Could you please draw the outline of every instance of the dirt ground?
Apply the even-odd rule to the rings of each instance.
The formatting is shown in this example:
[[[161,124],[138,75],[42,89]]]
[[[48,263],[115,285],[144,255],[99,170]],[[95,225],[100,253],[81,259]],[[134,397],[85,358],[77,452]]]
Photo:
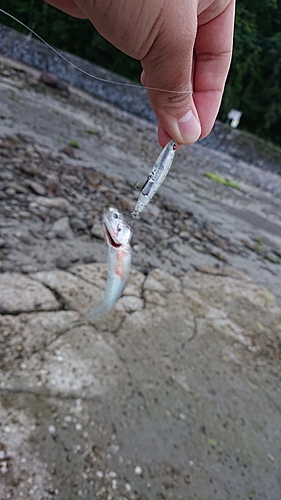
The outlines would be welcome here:
[[[106,248],[101,229],[101,213],[107,203],[115,204],[128,219],[138,195],[133,185],[142,185],[160,150],[155,127],[73,88],[57,90],[38,82],[39,72],[3,57],[0,61],[0,254],[1,370],[0,499],[30,499],[185,500],[276,500],[281,498],[281,392],[280,387],[281,319],[281,178],[228,155],[196,145],[178,150],[169,176],[158,194],[139,218],[133,221],[132,257],[133,265],[130,281],[115,310],[94,324],[71,330],[66,327],[79,313],[84,312],[104,288],[106,277]],[[222,184],[222,179],[235,182],[237,187]]]

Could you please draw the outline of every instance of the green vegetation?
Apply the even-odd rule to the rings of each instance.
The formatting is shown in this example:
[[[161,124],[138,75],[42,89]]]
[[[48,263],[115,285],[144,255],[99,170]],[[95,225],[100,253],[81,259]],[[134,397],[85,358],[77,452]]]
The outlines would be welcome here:
[[[206,177],[213,181],[225,186],[237,189],[241,189],[240,188],[239,184],[235,182],[224,178],[216,174],[210,172],[206,172],[208,173],[205,173],[205,177]]]
[[[281,65],[281,15],[280,0],[237,0],[237,8],[233,59],[219,115],[220,120],[225,121],[228,111],[232,108],[240,109],[243,113],[240,127],[268,141],[281,145],[281,87],[280,83]],[[120,74],[138,83],[141,67],[139,62],[123,54],[102,38],[89,21],[73,18],[48,5],[42,0],[1,0],[1,7],[28,25],[50,44],[56,47],[70,52]],[[0,22],[26,33],[25,29],[7,16],[0,14]]]
[[[79,149],[80,147],[80,146],[77,140],[72,140],[69,142],[69,146],[71,146],[71,147]]]
[[[208,444],[212,447],[216,447],[217,443],[217,441],[215,439],[211,438],[208,439]]]
[[[279,258],[273,254],[269,253],[271,254],[267,254],[266,257],[266,259],[275,264],[280,264],[280,262],[281,262]]]
[[[241,121],[241,128],[281,146],[281,88],[280,83],[281,61],[281,10],[276,0],[266,0],[259,2],[252,0],[238,0],[237,4],[233,59],[219,116],[220,119],[224,120],[230,108],[240,109],[243,113]]]
[[[87,129],[87,133],[90,135],[97,135],[98,133],[99,132],[94,129],[89,128],[91,129]]]

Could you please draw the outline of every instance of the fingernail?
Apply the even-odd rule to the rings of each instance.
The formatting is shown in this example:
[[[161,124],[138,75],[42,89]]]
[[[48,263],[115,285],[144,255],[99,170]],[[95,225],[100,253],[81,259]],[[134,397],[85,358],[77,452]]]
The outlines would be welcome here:
[[[201,132],[201,128],[200,124],[198,120],[192,111],[193,110],[190,110],[178,120],[178,123],[179,131],[183,139],[183,143],[192,143],[196,141],[200,136]]]

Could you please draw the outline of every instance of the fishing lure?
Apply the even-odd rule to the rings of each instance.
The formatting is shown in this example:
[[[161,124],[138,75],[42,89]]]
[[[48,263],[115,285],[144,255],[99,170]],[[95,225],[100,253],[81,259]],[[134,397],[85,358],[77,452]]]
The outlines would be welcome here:
[[[103,226],[105,238],[108,246],[108,276],[105,291],[102,300],[88,310],[82,319],[76,322],[74,326],[78,326],[94,320],[110,311],[120,297],[126,285],[129,276],[131,265],[131,249],[130,242],[132,234],[131,228],[125,221],[121,213],[115,208],[111,206],[104,210],[103,217]]]
[[[166,177],[171,167],[174,157],[177,145],[177,144],[174,140],[170,140],[166,145],[158,157],[142,188],[134,210],[131,214],[131,218],[137,216],[147,205],[158,190],[162,184]]]

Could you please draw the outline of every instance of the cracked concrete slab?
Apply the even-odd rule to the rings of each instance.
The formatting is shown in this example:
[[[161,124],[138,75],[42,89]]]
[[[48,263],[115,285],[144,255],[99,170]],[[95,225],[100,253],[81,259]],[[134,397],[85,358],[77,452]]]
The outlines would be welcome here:
[[[39,310],[55,310],[59,308],[59,305],[54,295],[45,287],[41,284],[33,281],[30,277],[11,273],[6,273],[1,275],[0,286],[0,309],[2,313],[15,313]]]
[[[110,315],[88,325],[67,328],[78,316],[77,309],[1,315],[1,416],[3,424],[0,447],[3,482],[0,490],[3,498],[22,496],[29,498],[50,499],[55,491],[58,498],[120,498],[120,492],[128,498],[158,499],[161,491],[165,491],[162,498],[185,499],[187,490],[190,498],[195,498],[198,492],[208,498],[232,498],[232,490],[240,498],[255,491],[255,498],[277,498],[280,490],[280,456],[281,393],[275,382],[280,376],[281,307],[271,293],[240,272],[222,276],[205,267],[203,273],[197,272],[177,278],[157,268],[146,276],[133,270],[130,286],[135,295],[124,295]],[[37,276],[57,292],[59,303],[69,308],[66,289],[60,282],[67,283],[69,274],[72,291],[74,272],[88,284],[96,273],[104,284],[104,267],[99,264],[74,266],[69,272],[50,271]],[[133,472],[136,467],[142,468],[140,478]],[[131,490],[126,491],[126,484],[133,485]],[[237,475],[243,479],[237,484]]]

